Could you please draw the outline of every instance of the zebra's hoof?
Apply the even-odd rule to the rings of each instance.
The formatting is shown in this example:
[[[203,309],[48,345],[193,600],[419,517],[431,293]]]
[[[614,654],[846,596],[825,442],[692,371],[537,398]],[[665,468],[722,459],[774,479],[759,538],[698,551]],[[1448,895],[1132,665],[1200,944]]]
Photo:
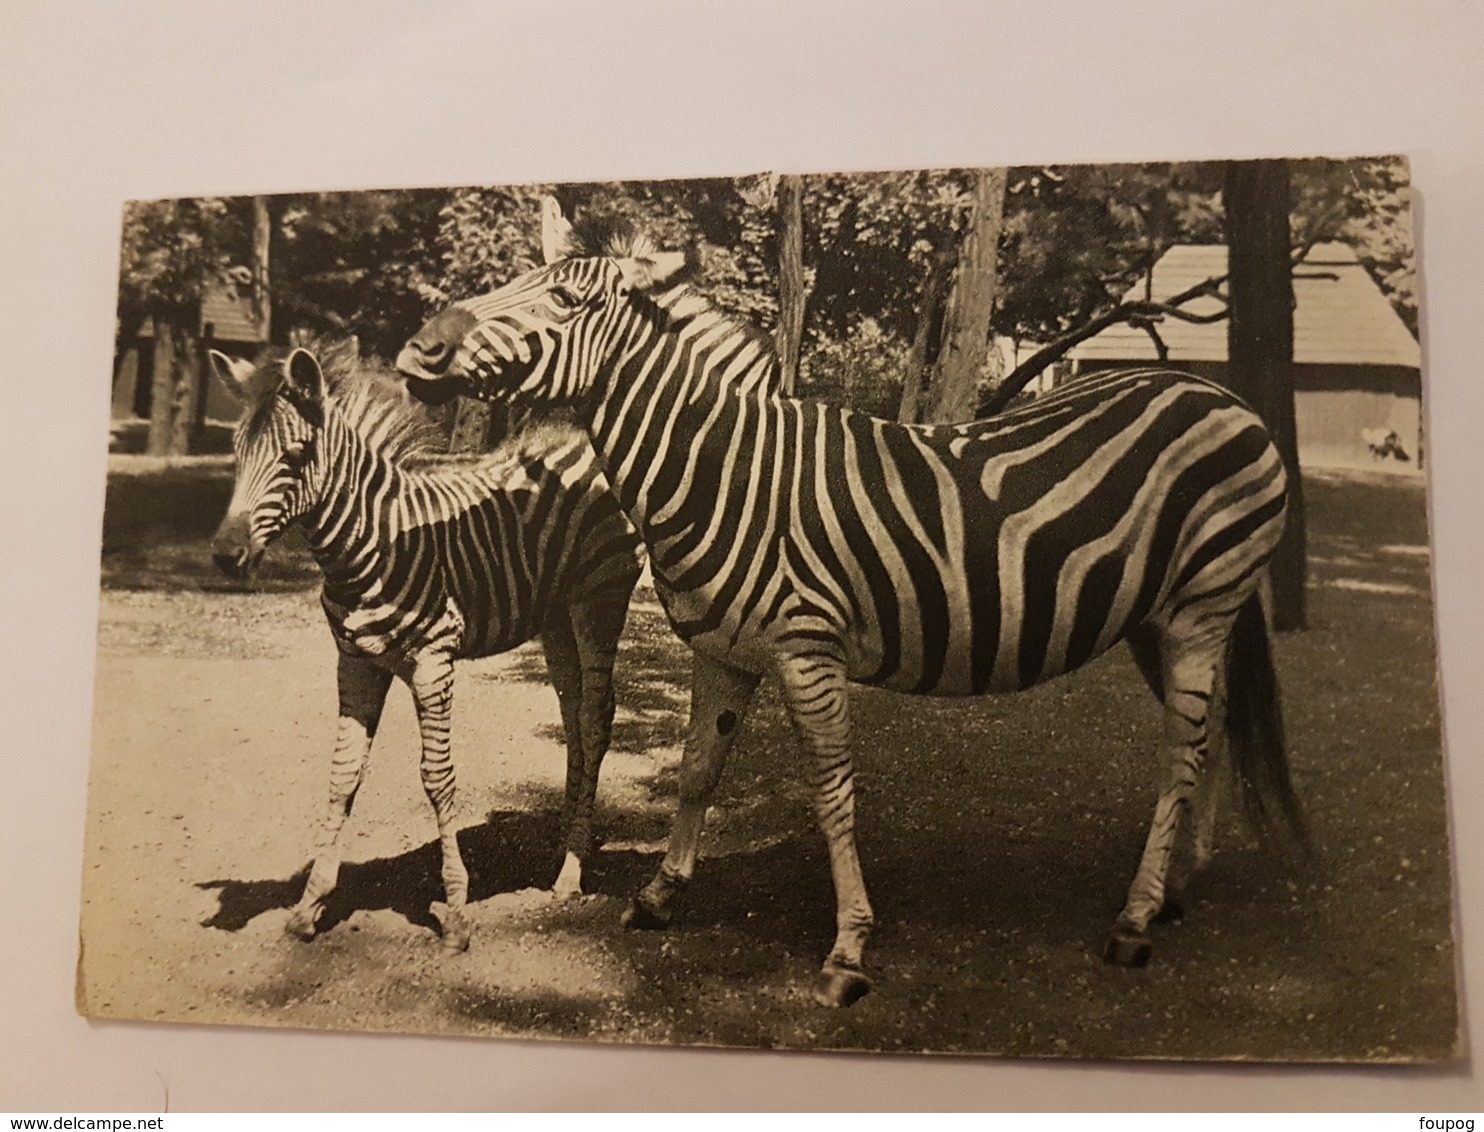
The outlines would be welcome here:
[[[1104,946],[1103,957],[1109,963],[1124,967],[1141,968],[1147,965],[1152,953],[1152,943],[1147,934],[1135,931],[1129,928],[1117,927],[1109,936]]]
[[[306,942],[313,940],[317,934],[315,925],[318,908],[296,908],[291,915],[284,927],[285,934]]]
[[[837,1009],[849,1007],[872,990],[871,980],[859,969],[828,963],[823,969],[814,993],[815,1000],[823,1006]]]
[[[664,930],[670,928],[673,918],[673,911],[656,909],[645,901],[641,892],[631,903],[621,916],[621,924],[625,929],[636,930]]]
[[[430,908],[430,912],[440,925],[442,947],[447,951],[462,952],[469,949],[472,933],[472,926],[463,908],[451,907],[441,902],[435,902]]]

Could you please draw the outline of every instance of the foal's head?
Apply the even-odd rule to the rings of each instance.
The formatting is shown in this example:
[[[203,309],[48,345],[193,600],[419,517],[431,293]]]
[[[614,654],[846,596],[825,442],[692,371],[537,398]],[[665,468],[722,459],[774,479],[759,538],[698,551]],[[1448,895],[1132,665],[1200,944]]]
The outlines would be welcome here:
[[[269,544],[316,503],[322,489],[324,466],[320,443],[328,414],[328,394],[324,373],[315,354],[300,347],[284,358],[271,358],[258,364],[232,359],[216,350],[209,353],[214,372],[225,388],[243,403],[244,410],[233,437],[236,466],[234,489],[228,508],[211,544],[216,565],[229,576],[244,577],[255,568]]]

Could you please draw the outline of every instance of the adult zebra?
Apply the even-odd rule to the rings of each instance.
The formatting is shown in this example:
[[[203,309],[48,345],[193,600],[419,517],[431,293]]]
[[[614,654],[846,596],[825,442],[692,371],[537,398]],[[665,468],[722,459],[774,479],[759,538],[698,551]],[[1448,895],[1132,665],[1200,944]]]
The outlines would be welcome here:
[[[918,694],[959,695],[1024,688],[1075,668],[1126,639],[1164,703],[1167,772],[1139,867],[1105,953],[1135,965],[1149,957],[1148,925],[1162,906],[1177,832],[1206,760],[1208,712],[1218,667],[1226,657],[1228,735],[1252,816],[1304,836],[1289,778],[1259,583],[1284,525],[1286,482],[1281,460],[1259,418],[1222,388],[1184,374],[1145,369],[1082,380],[995,420],[915,428],[777,394],[775,356],[766,339],[694,299],[650,298],[685,277],[692,257],[636,245],[629,255],[581,256],[557,207],[545,204],[543,241],[549,265],[437,314],[403,349],[397,364],[417,396],[433,401],[456,393],[570,403],[588,429],[616,493],[650,549],[657,590],[677,631],[695,651],[692,721],[681,769],[680,803],[664,864],[626,916],[639,927],[668,923],[676,895],[693,874],[704,814],[732,737],[762,672],[774,668],[808,754],[814,808],[828,845],[837,900],[837,935],[816,994],[825,1004],[846,1005],[869,989],[861,954],[873,919],[856,855],[846,682],[852,680]]]
[[[312,869],[286,930],[308,940],[339,872],[341,832],[360,784],[392,678],[406,681],[414,697],[422,740],[421,781],[437,815],[445,901],[433,905],[446,947],[468,947],[467,873],[457,845],[450,726],[454,660],[504,652],[540,634],[560,708],[567,742],[566,857],[554,887],[560,896],[580,892],[582,862],[592,847],[591,821],[600,766],[608,746],[614,710],[612,665],[640,567],[638,538],[608,489],[586,436],[574,429],[547,425],[474,462],[427,462],[426,430],[398,382],[361,369],[353,340],[326,352],[324,369],[315,354],[302,348],[255,366],[211,352],[215,373],[245,404],[234,438],[237,468],[235,490],[214,541],[215,560],[226,573],[244,576],[289,524],[298,522],[325,577],[322,604],[338,649],[339,724],[332,765],[328,811],[316,839]]]

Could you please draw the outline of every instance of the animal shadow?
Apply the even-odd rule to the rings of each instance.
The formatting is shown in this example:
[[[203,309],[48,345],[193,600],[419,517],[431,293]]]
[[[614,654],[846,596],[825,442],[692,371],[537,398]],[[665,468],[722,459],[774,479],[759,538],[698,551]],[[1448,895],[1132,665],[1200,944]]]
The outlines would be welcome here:
[[[459,848],[469,872],[469,901],[473,904],[499,894],[531,888],[550,888],[563,860],[563,824],[560,812],[494,811],[480,824],[458,832]],[[391,910],[417,925],[437,930],[429,904],[442,899],[441,857],[435,840],[396,856],[342,864],[336,889],[326,897],[316,932],[326,932],[358,911]],[[201,926],[235,933],[264,912],[293,907],[301,897],[309,870],[308,864],[289,878],[256,880],[220,879],[198,883],[199,890],[216,890],[220,904]],[[657,856],[626,852],[614,854],[598,852],[585,873],[586,890],[605,895],[630,894],[657,864]]]

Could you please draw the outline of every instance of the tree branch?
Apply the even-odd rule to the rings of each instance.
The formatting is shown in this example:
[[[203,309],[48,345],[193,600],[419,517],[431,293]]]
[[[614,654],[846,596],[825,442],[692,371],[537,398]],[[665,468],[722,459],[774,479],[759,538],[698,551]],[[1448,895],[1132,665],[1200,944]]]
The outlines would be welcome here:
[[[1167,317],[1199,325],[1211,324],[1229,318],[1230,310],[1221,291],[1229,277],[1228,273],[1211,277],[1161,302],[1136,301],[1120,303],[1110,311],[1048,344],[1016,368],[988,395],[980,401],[975,413],[976,419],[992,416],[1001,411],[1030,381],[1076,346],[1115,324],[1126,323],[1149,332],[1161,361],[1168,361],[1168,351],[1155,329],[1155,324]],[[1314,226],[1308,239],[1291,253],[1290,264],[1296,268],[1320,242],[1332,235],[1331,226],[1342,211],[1343,206],[1330,209]],[[1223,300],[1222,309],[1199,316],[1179,308],[1202,296]]]
[[[980,418],[996,414],[1037,375],[1080,343],[1119,323],[1128,323],[1149,333],[1154,342],[1161,361],[1168,361],[1168,351],[1154,326],[1167,317],[1194,324],[1211,324],[1229,317],[1229,307],[1203,315],[1178,309],[1174,301],[1162,303],[1135,301],[1122,303],[1112,310],[1043,347],[1011,372],[1001,384],[978,404],[975,416]],[[1219,281],[1208,280],[1177,297],[1177,301],[1185,302],[1208,293],[1208,287]]]

